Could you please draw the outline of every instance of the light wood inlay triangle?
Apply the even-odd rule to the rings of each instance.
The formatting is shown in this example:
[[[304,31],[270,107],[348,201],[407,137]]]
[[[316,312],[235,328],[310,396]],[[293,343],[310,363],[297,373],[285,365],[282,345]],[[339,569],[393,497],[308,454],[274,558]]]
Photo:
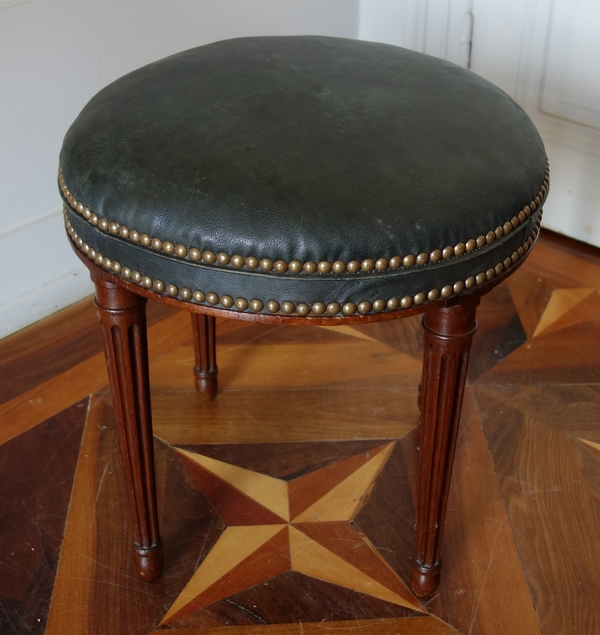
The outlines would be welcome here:
[[[398,605],[418,610],[419,608],[357,568],[324,547],[294,527],[290,525],[290,539],[291,565],[293,570],[315,578],[346,587]]]
[[[288,491],[286,482],[266,475],[181,449],[175,448],[178,453],[214,474],[224,481],[237,489],[248,497],[256,501],[286,521],[289,521]]]
[[[321,326],[318,328],[329,330],[352,337],[354,337],[371,341],[377,341],[376,339],[363,332],[357,330],[351,326],[345,325],[347,326]]]
[[[350,520],[366,496],[393,448],[393,442],[386,446],[361,467],[328,492],[312,505],[296,517],[292,522],[321,522]]]
[[[580,438],[577,438],[581,443],[585,445],[588,450],[597,458],[600,459],[600,444],[592,441]]]
[[[358,455],[353,456],[334,464],[309,473],[303,476],[294,479],[288,483],[288,487],[290,502],[290,517],[296,519],[299,515],[316,502],[330,490],[356,471],[360,467],[366,463],[375,455],[386,447],[380,446]]]
[[[402,597],[413,606],[419,605],[419,601],[406,586],[365,535],[358,532],[351,523],[341,522],[339,523],[314,523],[296,524],[294,527],[332,553],[341,558],[390,590]]]
[[[577,289],[555,289],[547,306],[534,332],[533,337],[535,337],[542,333],[548,333],[557,329],[552,327],[559,320],[568,313],[572,311],[584,300],[589,296],[596,291],[590,288]],[[560,328],[565,328],[582,320],[577,314],[570,323],[562,324]]]
[[[237,526],[227,527],[217,542],[178,597],[162,620],[161,625],[167,623],[183,612],[188,612],[195,609],[233,594],[237,591],[257,583],[256,575],[252,576],[252,571],[257,571],[255,566],[244,567],[247,576],[238,576],[237,584],[231,580],[219,594],[211,594],[210,600],[203,598],[203,594],[224,577],[233,571],[261,547],[279,533],[287,529],[287,525],[257,525],[255,526]],[[278,573],[277,569],[273,572],[268,572],[267,579]],[[265,579],[264,575],[258,575],[260,579]]]

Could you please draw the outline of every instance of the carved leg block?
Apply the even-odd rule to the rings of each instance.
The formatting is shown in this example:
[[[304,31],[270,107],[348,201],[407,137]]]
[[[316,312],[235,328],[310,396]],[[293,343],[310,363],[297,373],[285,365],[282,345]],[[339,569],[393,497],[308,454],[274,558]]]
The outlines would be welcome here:
[[[195,359],[196,363],[194,369],[196,391],[202,400],[209,400],[213,399],[217,392],[218,382],[217,376],[218,370],[216,363],[216,345],[215,320],[214,316],[199,314],[191,314],[194,347],[195,351]]]
[[[142,579],[152,581],[160,575],[162,567],[162,550],[159,532],[155,481],[145,313],[146,300],[105,279],[97,277],[94,281],[96,286],[96,304],[101,322],[104,346],[130,508],[133,531],[133,543],[137,571]]]
[[[426,313],[423,319],[424,335],[424,354],[421,405],[420,462],[417,509],[416,556],[412,574],[412,586],[415,593],[422,597],[430,596],[438,586],[441,566],[440,550],[451,472],[460,417],[471,341],[477,326],[475,316],[479,298],[471,297],[454,306],[438,308]]]

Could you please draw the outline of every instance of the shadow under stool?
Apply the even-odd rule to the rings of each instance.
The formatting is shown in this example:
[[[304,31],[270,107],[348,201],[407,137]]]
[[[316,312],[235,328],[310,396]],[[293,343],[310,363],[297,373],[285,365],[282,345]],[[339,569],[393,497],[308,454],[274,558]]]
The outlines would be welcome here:
[[[423,314],[424,336],[416,552],[411,583],[417,596],[431,595],[440,577],[440,544],[470,348],[480,298],[520,266],[535,241],[548,188],[548,168],[543,144],[531,121],[511,98],[482,78],[442,60],[384,44],[324,37],[247,37],[214,43],[171,56],[128,74],[102,90],[86,106],[66,134],[60,158],[59,177],[66,226],[74,248],[94,280],[130,507],[137,568],[142,579],[154,580],[161,574],[162,556],[156,501],[145,313],[147,298],[191,312],[196,355],[195,380],[200,398],[213,399],[217,390],[215,317],[273,323],[329,326],[367,323]]]

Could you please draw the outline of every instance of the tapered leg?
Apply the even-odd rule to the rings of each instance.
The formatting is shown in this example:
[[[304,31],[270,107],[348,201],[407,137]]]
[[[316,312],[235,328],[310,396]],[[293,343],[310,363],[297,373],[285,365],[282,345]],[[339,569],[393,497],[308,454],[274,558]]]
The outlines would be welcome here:
[[[160,574],[162,566],[162,547],[159,533],[155,481],[145,312],[146,300],[103,278],[96,278],[96,305],[100,317],[107,365],[133,527],[133,544],[137,571],[143,580],[154,581]]]
[[[202,400],[209,400],[213,399],[217,391],[218,382],[217,377],[218,369],[216,363],[216,346],[215,319],[213,316],[201,314],[191,314],[193,337],[195,352],[195,359],[196,363],[194,369],[196,391]]]
[[[460,416],[471,341],[477,326],[475,316],[479,296],[468,298],[455,306],[438,308],[426,313],[423,319],[424,335],[424,353],[421,406],[420,463],[417,508],[417,523],[416,556],[412,574],[412,588],[418,596],[426,597],[432,594],[438,586],[441,566],[440,555],[441,542],[451,473]]]

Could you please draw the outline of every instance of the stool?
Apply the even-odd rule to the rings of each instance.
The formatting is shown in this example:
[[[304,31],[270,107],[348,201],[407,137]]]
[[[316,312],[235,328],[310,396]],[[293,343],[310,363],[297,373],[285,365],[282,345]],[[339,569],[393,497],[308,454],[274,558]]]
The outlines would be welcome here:
[[[162,560],[157,514],[144,304],[150,299],[191,312],[196,353],[195,380],[200,398],[211,399],[216,393],[215,317],[283,324],[337,325],[362,324],[423,314],[424,336],[416,552],[411,585],[418,596],[428,596],[437,588],[440,572],[440,544],[471,341],[476,328],[475,314],[480,298],[519,266],[538,236],[542,207],[548,191],[548,169],[543,143],[528,117],[506,94],[477,75],[438,59],[384,44],[324,37],[254,37],[218,42],[177,54],[128,74],[101,91],[87,104],[64,138],[58,175],[66,225],[74,250],[89,269],[94,282],[130,506],[137,567],[140,577],[152,581],[160,575]]]

